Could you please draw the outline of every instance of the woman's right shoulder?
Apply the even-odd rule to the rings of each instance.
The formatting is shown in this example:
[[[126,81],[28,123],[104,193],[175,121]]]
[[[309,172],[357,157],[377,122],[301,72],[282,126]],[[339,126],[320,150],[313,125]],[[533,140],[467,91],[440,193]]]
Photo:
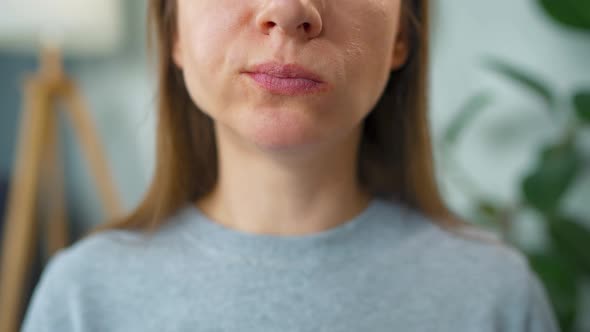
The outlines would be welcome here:
[[[57,251],[49,260],[43,272],[49,278],[73,281],[74,277],[78,281],[86,279],[79,277],[106,274],[140,264],[144,261],[161,258],[163,252],[174,250],[178,239],[178,232],[183,231],[177,227],[177,223],[168,222],[163,224],[158,230],[151,232],[144,230],[114,229],[107,229],[92,233],[88,233],[70,245]]]
[[[77,307],[84,296],[92,296],[92,292],[99,292],[102,287],[95,287],[103,283],[108,283],[112,275],[116,275],[118,270],[130,261],[133,250],[139,250],[146,242],[140,234],[121,230],[110,230],[94,234],[79,240],[70,246],[60,249],[50,257],[41,274],[28,305],[23,322],[22,331],[77,331],[70,310]]]
[[[75,280],[84,280],[83,276],[92,276],[113,268],[113,264],[124,260],[132,254],[131,251],[135,250],[145,244],[145,240],[141,234],[134,232],[122,230],[107,230],[87,236],[75,242],[67,247],[60,249],[50,257],[42,273],[41,279],[49,280],[55,287],[58,284],[70,284]]]
[[[94,278],[100,278],[114,269],[133,256],[133,251],[138,250],[147,243],[141,234],[134,232],[122,230],[107,230],[83,238],[64,248],[60,249],[50,257],[41,274],[37,288],[47,287],[50,293],[67,287],[71,288],[82,282],[90,281]]]

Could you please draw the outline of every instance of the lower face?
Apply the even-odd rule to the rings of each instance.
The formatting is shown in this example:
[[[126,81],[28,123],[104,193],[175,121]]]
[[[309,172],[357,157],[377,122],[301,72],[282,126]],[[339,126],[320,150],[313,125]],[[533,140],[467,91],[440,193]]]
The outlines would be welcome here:
[[[291,151],[337,141],[358,132],[363,119],[369,114],[383,92],[391,71],[392,55],[400,14],[401,0],[282,0],[178,0],[178,37],[174,52],[175,61],[182,68],[186,86],[195,104],[214,119],[218,137],[252,145],[267,151]],[[283,63],[297,63],[320,75],[323,82],[319,90],[307,93],[285,94],[266,88],[246,72],[252,65],[273,60]],[[305,13],[313,14],[312,24],[321,23],[321,31],[313,36],[289,34],[280,29],[281,24],[306,19]],[[274,28],[268,29],[261,25],[265,20],[278,22]]]

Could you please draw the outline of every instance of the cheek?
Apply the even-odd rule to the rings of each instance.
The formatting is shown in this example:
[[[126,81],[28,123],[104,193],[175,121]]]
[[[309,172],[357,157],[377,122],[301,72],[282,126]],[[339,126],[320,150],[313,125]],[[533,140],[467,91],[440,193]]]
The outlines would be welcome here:
[[[188,0],[178,0],[179,4],[178,11],[179,15],[178,20],[178,29],[184,52],[194,60],[204,61],[214,57],[211,55],[218,55],[226,43],[231,31],[235,30],[238,24],[237,19],[238,14],[242,9],[236,6],[237,0],[219,0],[215,1],[207,0],[202,1]]]
[[[397,21],[396,16],[396,8],[392,5],[393,1],[386,4],[382,1],[372,0],[366,0],[361,7],[359,2],[334,12],[333,26],[334,35],[341,50],[342,60],[346,69],[345,86],[343,90],[346,96],[348,105],[364,115],[372,109],[384,90],[389,74],[390,63]]]
[[[245,55],[236,54],[231,48],[236,37],[236,32],[242,19],[239,14],[244,12],[236,0],[206,1],[181,0],[185,7],[179,7],[179,39],[182,52],[183,71],[186,85],[194,101],[203,111],[208,112],[212,110],[224,108],[223,102],[229,100],[224,88],[228,83],[224,81],[234,73],[228,71],[235,67],[238,58]]]

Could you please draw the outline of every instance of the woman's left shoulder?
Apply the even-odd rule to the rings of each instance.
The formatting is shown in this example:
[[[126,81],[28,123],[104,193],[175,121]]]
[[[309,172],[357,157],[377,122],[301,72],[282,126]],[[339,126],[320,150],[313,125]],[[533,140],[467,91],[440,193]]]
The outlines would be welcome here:
[[[444,261],[451,265],[455,265],[464,273],[478,274],[492,276],[497,280],[512,283],[525,281],[531,277],[531,269],[526,255],[519,249],[513,245],[502,240],[498,234],[475,224],[468,224],[452,228],[444,228],[434,224],[424,235],[424,241],[428,243],[422,254],[430,259]],[[505,280],[509,278],[513,280]]]
[[[467,297],[471,296],[490,303],[497,309],[498,324],[503,326],[502,331],[559,331],[555,314],[546,290],[537,274],[532,268],[525,253],[513,245],[505,242],[495,233],[475,224],[452,229],[433,227],[423,237],[425,245],[419,256],[427,273],[446,279],[439,286],[454,289]]]

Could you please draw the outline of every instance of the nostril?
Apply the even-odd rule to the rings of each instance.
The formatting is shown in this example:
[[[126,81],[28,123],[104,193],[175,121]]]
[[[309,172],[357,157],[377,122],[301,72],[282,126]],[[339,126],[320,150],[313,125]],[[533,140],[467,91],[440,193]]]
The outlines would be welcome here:
[[[268,22],[265,24],[267,28],[272,28],[277,24],[271,21],[269,22]]]
[[[309,30],[310,26],[310,24],[306,22],[304,24],[303,22],[303,27],[304,31],[308,32],[307,31]]]

